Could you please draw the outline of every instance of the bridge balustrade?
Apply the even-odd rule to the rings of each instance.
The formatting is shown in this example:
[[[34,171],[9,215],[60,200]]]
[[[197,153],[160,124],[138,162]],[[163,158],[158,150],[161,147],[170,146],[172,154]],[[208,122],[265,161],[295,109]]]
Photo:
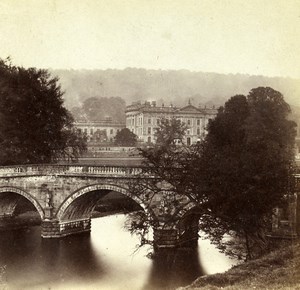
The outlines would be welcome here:
[[[67,175],[69,174],[74,175],[78,174],[83,175],[116,175],[120,175],[124,176],[128,175],[132,176],[140,174],[142,171],[142,167],[118,166],[108,166],[102,165],[98,166],[80,165],[23,165],[21,166],[4,166],[0,167],[0,177],[20,176],[27,175],[47,175],[51,174],[62,175]]]

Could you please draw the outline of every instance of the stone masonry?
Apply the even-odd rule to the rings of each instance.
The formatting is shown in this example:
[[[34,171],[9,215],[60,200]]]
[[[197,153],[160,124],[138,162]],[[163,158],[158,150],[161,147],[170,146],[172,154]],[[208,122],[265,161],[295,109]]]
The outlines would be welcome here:
[[[42,238],[61,238],[69,235],[91,231],[91,215],[95,206],[100,199],[111,191],[119,192],[135,201],[152,221],[155,247],[176,247],[197,242],[198,232],[198,222],[194,222],[192,228],[190,223],[185,223],[185,217],[195,206],[185,195],[175,195],[176,204],[180,204],[182,208],[174,210],[174,203],[165,204],[169,193],[162,188],[161,194],[150,200],[146,194],[134,195],[129,191],[129,184],[141,173],[141,168],[137,167],[105,166],[67,165],[28,165],[20,166],[0,167],[0,217],[14,216],[14,210],[20,198],[25,198],[32,203],[41,217],[42,225]],[[172,223],[166,222],[172,219]]]

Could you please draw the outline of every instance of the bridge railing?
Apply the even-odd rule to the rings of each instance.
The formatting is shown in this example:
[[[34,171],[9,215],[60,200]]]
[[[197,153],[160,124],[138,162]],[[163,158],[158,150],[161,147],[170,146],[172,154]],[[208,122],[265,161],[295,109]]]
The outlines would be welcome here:
[[[58,175],[115,175],[121,176],[131,175],[137,175],[142,172],[142,167],[130,166],[112,166],[98,165],[100,166],[92,165],[45,165],[29,165],[7,166],[0,166],[0,177],[18,176],[29,175],[47,175],[51,174]]]

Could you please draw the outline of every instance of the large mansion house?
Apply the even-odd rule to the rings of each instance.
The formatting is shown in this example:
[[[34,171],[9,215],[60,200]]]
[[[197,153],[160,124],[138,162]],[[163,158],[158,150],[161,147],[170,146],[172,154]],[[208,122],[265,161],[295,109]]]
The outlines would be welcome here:
[[[187,125],[187,129],[184,141],[185,144],[190,145],[195,143],[203,138],[206,134],[206,127],[210,119],[213,119],[217,113],[217,109],[214,107],[210,108],[206,107],[196,107],[189,103],[186,107],[179,108],[172,106],[156,106],[156,102],[146,102],[142,105],[141,102],[136,102],[126,107],[126,127],[138,136],[138,140],[143,143],[150,143],[155,142],[155,132],[162,118],[168,118],[166,119],[176,118]]]

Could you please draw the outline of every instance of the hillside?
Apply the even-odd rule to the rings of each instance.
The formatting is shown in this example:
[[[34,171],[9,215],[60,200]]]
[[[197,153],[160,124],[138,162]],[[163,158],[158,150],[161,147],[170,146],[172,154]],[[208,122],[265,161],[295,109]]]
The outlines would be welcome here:
[[[280,290],[289,289],[300,289],[300,240],[288,246],[286,244],[260,259],[255,260],[236,266],[224,273],[223,273],[200,277],[193,283],[189,286],[179,289],[184,290],[193,290],[224,289],[229,290],[252,289],[276,289]]]
[[[54,70],[50,72],[59,77],[62,87],[65,92],[66,107],[71,108],[75,106],[79,106],[84,100],[90,97],[120,97],[125,100],[126,104],[139,100],[143,101],[148,100],[155,100],[159,103],[163,102],[167,105],[172,103],[178,106],[186,105],[189,98],[194,105],[202,104],[211,105],[209,104],[221,105],[230,97],[236,94],[246,94],[253,88],[260,86],[269,86],[281,92],[285,97],[286,101],[292,105],[300,106],[300,79],[296,79],[275,77],[255,76],[239,74],[225,74],[198,72],[193,72],[186,70],[171,71],[163,70],[151,70],[131,68],[121,70],[110,69],[104,70]]]

